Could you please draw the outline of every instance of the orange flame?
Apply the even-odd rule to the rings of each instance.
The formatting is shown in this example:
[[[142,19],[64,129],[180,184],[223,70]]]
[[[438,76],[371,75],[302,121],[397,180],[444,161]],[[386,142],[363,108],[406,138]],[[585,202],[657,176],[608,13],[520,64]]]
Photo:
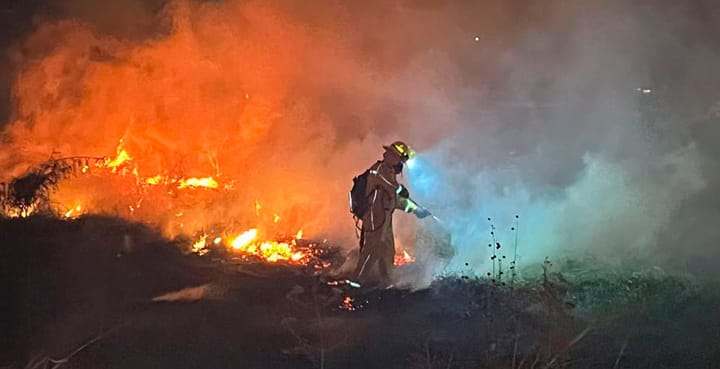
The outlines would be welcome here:
[[[26,218],[32,215],[36,211],[38,207],[38,203],[36,202],[24,209],[11,208],[6,210],[5,215],[11,218]]]
[[[82,209],[81,205],[78,205],[74,207],[65,212],[64,217],[67,218],[75,218],[79,216]]]
[[[164,181],[166,178],[160,175],[156,175],[156,176],[148,178],[144,181],[148,184],[152,185],[156,185]]]
[[[262,240],[258,240],[260,232],[256,228],[252,228],[234,237],[228,245],[231,250],[238,253],[257,257],[267,262],[274,263],[283,261],[293,264],[304,264],[307,260],[307,253],[297,249],[297,237],[288,242]],[[201,255],[210,251],[207,249],[208,243],[208,235],[205,234],[192,245],[192,251]],[[223,241],[222,237],[215,237],[212,243],[215,245],[221,245]]]
[[[297,241],[303,239],[303,228],[299,229],[291,240],[287,242],[259,239],[260,232],[258,228],[252,228],[234,237],[228,246],[234,251],[244,254],[256,256],[268,262],[273,263],[282,261],[296,264],[305,263],[308,259],[306,253],[297,249]],[[177,183],[177,189],[219,188],[218,182],[212,177],[174,179],[166,175],[156,175],[152,177],[142,178],[139,174],[137,166],[124,166],[122,174],[117,174],[116,169],[130,163],[131,157],[126,150],[118,146],[118,156],[112,160],[107,160],[99,167],[109,169],[120,178],[131,178],[128,174],[134,176],[133,182],[142,189],[144,185],[152,186],[162,184]],[[191,251],[200,255],[204,255],[210,252],[209,247],[211,243],[217,246],[223,244],[223,237],[217,236],[210,243],[208,234],[203,234],[199,239],[192,243]],[[142,207],[145,198],[141,196],[133,201],[127,208],[130,214],[136,214]],[[83,209],[79,204],[64,212],[64,218],[77,218]],[[272,220],[276,228],[282,219],[279,214],[273,213]],[[255,211],[261,221],[265,218],[260,216],[261,206],[259,201],[255,201]],[[176,219],[187,215],[182,211],[172,213]],[[17,216],[27,216],[35,210],[31,208],[24,213]],[[184,221],[177,224],[180,228],[184,228]]]
[[[396,254],[394,258],[394,265],[398,266],[414,262],[415,258],[409,254],[406,250],[403,250],[402,254]]]
[[[206,241],[208,236],[204,234],[201,238],[192,245],[192,251],[199,254],[199,255],[203,255],[210,251],[206,248]]]
[[[246,231],[235,238],[231,243],[232,249],[238,250],[245,251],[248,245],[249,245],[256,239],[257,235],[257,229],[251,229]]]
[[[37,30],[25,40],[32,57],[14,77],[12,121],[3,123],[3,148],[0,157],[2,172],[10,177],[46,159],[51,150],[57,148],[63,156],[109,156],[97,165],[82,165],[77,171],[89,174],[59,185],[52,202],[64,204],[81,197],[85,213],[106,213],[156,225],[166,236],[199,235],[211,225],[269,228],[275,233],[288,235],[303,226],[321,230],[335,239],[353,236],[335,217],[345,213],[344,208],[310,195],[322,187],[327,198],[341,198],[344,188],[325,184],[347,174],[348,163],[342,159],[328,160],[327,145],[336,141],[339,128],[332,119],[316,119],[326,107],[313,104],[316,96],[325,96],[342,84],[356,85],[384,98],[386,93],[375,80],[364,76],[365,63],[358,63],[355,51],[338,42],[334,32],[320,32],[281,7],[267,7],[257,2],[226,2],[209,7],[182,0],[167,8],[172,26],[167,33],[151,42],[138,43],[99,33],[76,22],[53,22],[38,25]],[[273,210],[255,224],[249,224],[254,199],[262,199],[264,207]],[[267,250],[296,262],[304,257],[297,253],[284,254],[283,246],[271,244]],[[365,147],[353,144],[342,157],[365,159],[354,153],[365,152]],[[332,82],[316,82],[317,70],[330,73]],[[296,95],[296,86],[306,86],[303,97]],[[327,65],[327,54],[316,50],[328,50],[334,59]],[[232,245],[225,234],[217,244]],[[325,170],[317,171],[317,161],[327,164]],[[259,201],[254,209],[257,216],[262,213]],[[258,253],[263,242],[253,240]],[[56,209],[60,217],[69,209]],[[215,233],[206,240],[206,248],[214,238]],[[293,102],[299,97],[308,101]]]
[[[125,163],[132,159],[125,149],[122,148],[122,139],[116,150],[117,155],[113,160],[107,159],[104,165],[109,168],[113,168],[113,172],[120,166]]]
[[[345,296],[343,299],[342,303],[339,308],[349,311],[354,311],[357,309],[354,305],[354,300],[353,298],[349,296]]]
[[[206,177],[204,178],[195,178],[181,179],[177,189],[200,187],[211,188],[218,188],[218,183],[214,178],[210,177]]]

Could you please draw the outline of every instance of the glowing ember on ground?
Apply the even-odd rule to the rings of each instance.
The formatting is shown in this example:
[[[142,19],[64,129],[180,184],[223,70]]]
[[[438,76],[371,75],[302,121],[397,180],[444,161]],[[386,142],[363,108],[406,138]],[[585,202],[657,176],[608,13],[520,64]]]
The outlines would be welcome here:
[[[342,303],[341,308],[349,311],[353,311],[357,309],[353,306],[353,298],[349,296],[345,296]]]
[[[33,214],[36,210],[38,206],[37,202],[33,204],[24,209],[21,209],[13,208],[5,210],[5,215],[10,218],[26,218]]]
[[[206,249],[206,245],[207,235],[203,235],[200,240],[196,241],[192,246],[192,251],[197,254],[202,255],[206,254],[210,250]]]
[[[299,249],[297,243],[299,239],[297,235],[303,235],[299,231],[295,238],[288,241],[274,241],[258,239],[260,234],[259,230],[254,228],[246,231],[233,238],[231,242],[225,246],[230,250],[241,255],[257,257],[264,261],[272,263],[281,262],[286,262],[292,264],[305,264],[308,260],[309,256],[307,252]],[[193,244],[192,251],[202,255],[208,252],[207,248],[208,244],[208,235],[203,235],[200,239]],[[212,243],[217,246],[223,246],[223,238],[218,236],[214,238]]]
[[[266,261],[271,262],[285,261],[293,263],[301,263],[305,257],[305,253],[296,249],[296,238],[288,242],[270,241],[256,241],[257,231],[254,229],[244,233],[236,238],[232,245],[234,250],[251,255],[257,256]]]
[[[394,258],[394,265],[398,266],[414,262],[415,258],[408,253],[407,251],[403,250],[402,254],[396,254]]]
[[[360,288],[361,284],[355,281],[349,280],[350,279],[346,279],[344,280],[339,280],[331,281],[327,282],[327,285],[332,286],[347,285],[354,288]]]
[[[342,303],[337,307],[340,309],[352,312],[364,308],[368,304],[368,300],[359,301],[356,299],[349,296],[344,296]]]
[[[75,218],[81,215],[82,208],[81,205],[78,205],[74,207],[65,212],[64,217],[67,218]]]

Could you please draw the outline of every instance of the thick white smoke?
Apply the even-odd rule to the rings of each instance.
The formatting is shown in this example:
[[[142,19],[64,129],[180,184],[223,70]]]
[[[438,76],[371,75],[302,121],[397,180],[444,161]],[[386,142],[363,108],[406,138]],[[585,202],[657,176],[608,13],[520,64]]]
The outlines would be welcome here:
[[[452,268],[464,268],[464,262],[479,270],[489,267],[490,217],[505,256],[513,255],[515,215],[519,216],[519,252],[523,263],[570,253],[595,255],[610,259],[634,258],[701,271],[720,255],[713,248],[720,236],[711,226],[717,223],[717,156],[718,118],[705,114],[720,98],[717,16],[707,10],[718,6],[704,0],[685,4],[660,0],[645,4],[616,1],[529,1],[518,2],[388,1],[348,2],[327,0],[310,3],[288,0],[274,3],[227,1],[205,2],[196,12],[158,12],[159,3],[137,1],[114,17],[85,1],[64,2],[56,16],[83,21],[94,34],[92,43],[123,51],[132,46],[157,59],[151,43],[168,36],[171,24],[186,24],[181,37],[194,40],[188,57],[193,62],[229,69],[212,72],[213,78],[224,74],[262,90],[263,80],[252,73],[234,70],[219,50],[246,56],[258,55],[256,60],[243,60],[243,68],[256,68],[282,89],[270,100],[279,114],[265,142],[278,151],[253,151],[248,157],[265,159],[275,178],[292,171],[300,188],[323,188],[301,196],[305,207],[318,206],[317,234],[352,246],[353,231],[345,200],[351,177],[380,157],[380,145],[401,138],[419,151],[418,165],[407,173],[413,195],[446,223],[458,252]],[[59,55],[37,34],[33,41],[13,50],[20,70]],[[45,107],[23,111],[18,124],[33,133]],[[234,38],[257,48],[257,54],[235,49]],[[399,229],[400,243],[412,244],[412,236]],[[24,90],[16,106],[25,106],[31,94]],[[397,227],[415,226],[405,218]],[[226,87],[226,94],[237,92],[234,85]],[[209,107],[212,117],[223,115]],[[170,44],[185,45],[183,38]]]

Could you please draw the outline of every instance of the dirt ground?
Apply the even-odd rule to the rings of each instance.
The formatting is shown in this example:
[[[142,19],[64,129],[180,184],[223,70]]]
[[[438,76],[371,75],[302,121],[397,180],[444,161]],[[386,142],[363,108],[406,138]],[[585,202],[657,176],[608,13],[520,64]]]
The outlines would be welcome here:
[[[370,290],[327,284],[338,279],[299,267],[233,262],[182,254],[176,246],[145,227],[110,218],[90,217],[67,221],[39,218],[0,221],[2,244],[0,248],[3,318],[0,364],[5,367],[132,368],[514,368],[566,367],[601,368],[627,367],[710,368],[720,364],[720,311],[715,299],[698,293],[680,296],[661,313],[652,313],[652,305],[638,306],[646,311],[630,317],[637,325],[626,324],[615,316],[581,313],[583,298],[601,287],[573,287],[569,290],[559,281],[525,283],[512,289],[465,276],[443,277],[424,290]]]

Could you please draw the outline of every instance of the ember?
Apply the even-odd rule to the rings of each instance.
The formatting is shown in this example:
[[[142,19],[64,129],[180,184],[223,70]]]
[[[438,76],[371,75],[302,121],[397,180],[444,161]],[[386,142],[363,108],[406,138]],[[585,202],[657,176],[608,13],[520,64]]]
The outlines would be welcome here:
[[[77,206],[71,208],[67,211],[65,212],[64,217],[67,218],[76,218],[81,215],[82,208],[81,205],[77,205]]]
[[[232,248],[238,250],[244,250],[250,243],[254,241],[257,236],[257,229],[251,229],[236,237],[231,243]]]
[[[394,258],[394,265],[398,266],[414,262],[415,258],[408,253],[407,251],[403,250],[402,254],[396,254]]]
[[[342,306],[341,304],[340,308],[348,311],[354,311],[357,309],[356,308],[353,304],[354,300],[353,298],[349,296],[345,296],[343,299]]]
[[[206,245],[207,235],[203,235],[201,238],[192,245],[192,251],[200,255],[204,255],[210,251],[206,248]]]
[[[250,255],[258,257],[265,261],[273,263],[281,261],[293,264],[305,264],[307,257],[306,253],[297,249],[297,242],[300,238],[296,236],[289,241],[285,242],[276,241],[258,240],[258,229],[250,229],[235,237],[230,244],[232,250],[246,255]],[[297,232],[300,236],[302,232]]]

